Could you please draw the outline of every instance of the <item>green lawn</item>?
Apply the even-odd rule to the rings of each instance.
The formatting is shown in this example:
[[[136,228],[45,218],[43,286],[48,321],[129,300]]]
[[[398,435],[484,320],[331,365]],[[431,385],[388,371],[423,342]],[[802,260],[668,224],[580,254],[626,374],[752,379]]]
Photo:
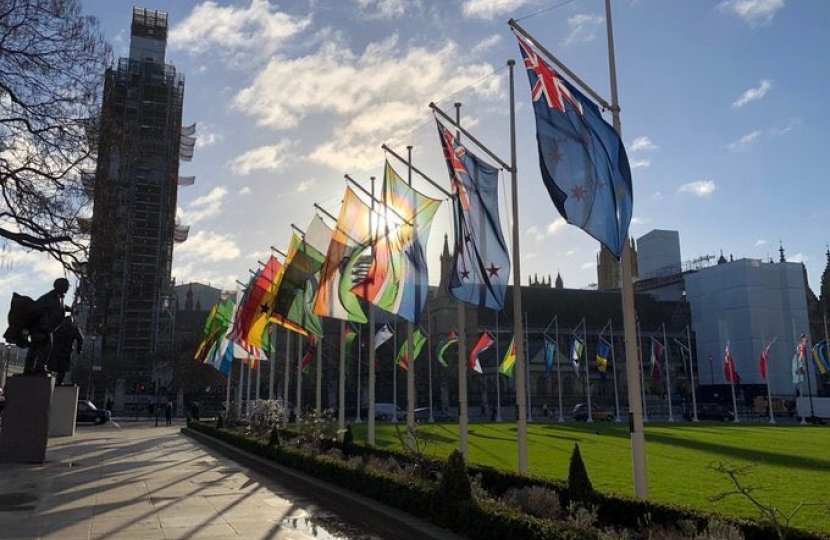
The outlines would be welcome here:
[[[776,505],[788,514],[800,503],[822,503],[830,505],[830,428],[817,426],[715,423],[683,424],[646,424],[646,441],[649,493],[652,500],[682,504],[726,514],[754,517],[758,514],[749,503],[737,496],[718,502],[710,502],[708,498],[730,489],[730,485],[724,477],[710,469],[710,464],[720,461],[741,465],[756,465],[744,483],[761,489],[754,494],[763,502]],[[596,490],[633,496],[630,441],[626,424],[586,423],[530,423],[528,427],[528,462],[531,475],[566,480],[569,460],[574,443],[578,443],[591,480]],[[472,423],[469,427],[469,461],[508,470],[517,470],[516,427],[509,423]],[[454,424],[418,424],[419,433],[428,433],[431,441],[426,453],[444,457],[458,447],[458,426]],[[794,525],[830,533],[830,514],[824,507],[804,507],[793,521]],[[378,447],[399,447],[395,424],[376,424],[376,443]],[[352,425],[356,441],[365,441],[366,424]]]

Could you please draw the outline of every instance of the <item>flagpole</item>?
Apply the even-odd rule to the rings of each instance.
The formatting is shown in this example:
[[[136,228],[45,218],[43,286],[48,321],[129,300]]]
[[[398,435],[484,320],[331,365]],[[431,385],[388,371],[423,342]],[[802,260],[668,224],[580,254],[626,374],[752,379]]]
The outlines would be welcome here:
[[[774,418],[773,407],[770,383],[770,379],[768,350],[765,341],[765,333],[762,327],[762,358],[764,359],[765,369],[764,377],[766,380],[768,399],[768,403],[769,423],[774,424],[776,423]],[[770,350],[774,340],[769,344]]]
[[[273,346],[276,342],[276,332],[277,325],[272,323],[270,326],[271,340],[272,345],[269,352],[270,359],[269,366],[269,388],[268,397],[269,401],[274,400],[275,393],[276,367],[275,365],[276,361],[275,347]]]
[[[287,427],[288,421],[288,412],[290,383],[290,356],[291,338],[292,332],[286,327],[286,342],[284,366],[283,397],[283,402],[284,410],[282,423],[284,428]]]
[[[639,320],[636,324],[637,340],[639,352],[638,360],[639,362],[638,368],[639,373],[640,389],[642,407],[643,421],[648,423],[647,402],[645,393],[644,374],[644,350],[642,346],[642,330]],[[629,392],[629,413],[632,409],[632,394],[630,389]],[[627,376],[631,375],[630,371],[627,364]],[[628,348],[626,345],[626,355],[628,355]]]
[[[256,379],[255,400],[259,400],[260,398],[261,371],[261,361],[257,360]]]
[[[431,306],[428,302],[427,307],[427,329],[428,335],[427,337],[428,341],[427,345],[428,349],[428,388],[429,394],[428,398],[429,416],[429,422],[434,423],[435,422],[433,414],[433,384],[432,363],[433,363],[431,338],[433,330],[432,325],[431,310]]]
[[[295,393],[296,397],[295,408],[295,414],[298,422],[302,413],[302,390],[303,368],[302,364],[303,362],[303,351],[302,353],[303,340],[302,336],[298,336],[297,343],[297,367],[296,388]]]
[[[361,392],[362,350],[362,331],[358,331],[358,355],[357,370],[356,393],[356,414],[355,423],[362,423],[361,412],[362,403]],[[374,323],[374,317],[372,308],[370,304],[369,309],[369,323],[371,327]],[[373,403],[370,403],[369,415],[373,417],[374,410]],[[375,424],[371,421],[367,427],[372,427],[371,433],[374,435],[373,429]],[[369,437],[367,428],[367,443],[368,444]]]
[[[497,410],[496,421],[501,423],[501,409],[500,386],[500,376],[498,368],[495,373],[496,393],[496,404]],[[500,358],[499,349],[499,311],[496,311],[496,325],[495,323],[496,331],[496,359]]]
[[[695,378],[694,377],[695,371],[692,351],[691,346],[690,328],[688,324],[686,329],[687,337],[687,341],[688,345],[687,350],[689,354],[689,366],[691,378],[692,392],[693,416],[693,422],[698,422],[697,410]]]
[[[369,397],[367,425],[367,443],[370,447],[375,445],[375,426],[376,420],[375,416],[376,388],[376,352],[374,346],[376,337],[375,318],[375,309],[374,304],[369,303],[369,362],[368,387]],[[371,185],[371,209],[374,213],[375,203],[375,176],[370,177]],[[371,254],[374,261],[375,255],[375,248],[373,243],[371,249]]]
[[[591,387],[590,382],[590,374],[588,357],[587,330],[587,326],[584,316],[582,320],[583,336],[583,351],[585,368],[586,384],[586,394],[588,409],[588,415],[586,421],[588,423],[593,423]]]
[[[729,362],[728,369],[729,376],[727,378],[725,373],[726,382],[730,385],[734,416],[734,423],[739,423],[739,418],[738,414],[735,387],[736,370],[734,364],[734,360],[730,348],[730,340],[727,340],[724,363]]]
[[[521,317],[522,311],[519,234],[520,236],[519,216],[517,164],[515,95],[514,74],[515,61],[511,59],[507,63],[509,70],[510,94],[510,144],[511,162],[510,166],[511,180],[512,217],[513,295],[514,332],[516,341],[516,391],[518,416],[517,420],[518,468],[520,474],[528,474],[527,425],[525,403],[525,376],[524,337]]]
[[[394,406],[392,412],[391,423],[398,423],[397,410],[398,403],[397,392],[398,366],[398,358],[397,355],[393,364],[393,396],[392,401]],[[398,355],[397,324],[397,319],[394,323],[393,346],[394,354]]]
[[[613,321],[609,319],[609,326],[611,342],[611,354],[614,386],[615,404],[616,413],[615,422],[619,423],[622,421],[620,413],[620,409],[618,387],[618,382],[616,370],[615,346],[614,339]]]
[[[251,366],[252,360],[249,354],[248,359],[247,377],[246,384],[246,399],[245,412],[246,416],[250,416],[251,408],[251,380],[252,370]]]
[[[532,394],[532,386],[530,382],[530,357],[529,353],[528,318],[527,313],[524,314],[525,324],[525,353],[527,365],[527,374],[526,378],[527,384],[527,422],[533,422],[531,392]]]
[[[414,411],[416,398],[415,391],[415,369],[414,346],[414,324],[407,320],[407,368],[406,372],[407,392],[407,409],[406,414],[407,436],[407,445],[410,450],[415,450],[415,432]],[[412,145],[407,145],[408,173],[408,177],[407,181],[410,189],[412,185]],[[415,225],[417,218],[417,213],[413,217],[413,234],[417,235],[417,228]],[[420,296],[416,300],[416,302],[421,302]]]
[[[346,382],[345,378],[346,358],[346,338],[345,334],[346,328],[346,322],[340,319],[340,334],[341,340],[339,362],[338,387],[338,430],[340,434],[339,438],[342,442],[346,427],[345,422],[345,390]]]
[[[468,413],[466,340],[466,316],[465,307],[462,302],[457,300],[457,324],[459,329],[458,338],[458,388],[459,410],[459,449],[465,459],[468,459]],[[455,123],[457,128],[456,139],[460,141],[460,109],[462,105],[459,101],[454,104],[456,115]]]
[[[239,381],[237,391],[238,396],[237,399],[237,413],[240,418],[243,414],[243,410],[242,406],[243,402],[244,378],[244,367],[245,363],[240,359]]]
[[[322,358],[323,336],[317,337],[316,359],[317,363],[316,384],[316,411],[319,416],[322,410]]]
[[[558,314],[555,319],[555,336],[556,344],[555,342],[554,360],[556,364],[557,370],[558,397],[559,411],[558,423],[565,423],[563,405],[562,387],[561,364],[559,360],[560,353],[559,346],[559,333]]]
[[[232,368],[228,373],[226,377],[226,390],[225,411],[226,413],[230,411],[231,394]],[[223,421],[227,420],[227,417],[222,419]]]
[[[663,322],[663,331],[664,347],[666,370],[667,391],[668,399],[669,416],[668,421],[671,423],[675,422],[673,411],[671,384],[669,342],[667,341],[666,326]]]

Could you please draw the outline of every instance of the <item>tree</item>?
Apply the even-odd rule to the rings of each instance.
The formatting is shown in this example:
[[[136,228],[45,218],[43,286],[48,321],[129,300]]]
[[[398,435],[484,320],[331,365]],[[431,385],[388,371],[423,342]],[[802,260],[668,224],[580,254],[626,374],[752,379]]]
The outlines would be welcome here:
[[[86,245],[82,230],[89,200],[84,191],[84,178],[91,177],[95,167],[95,136],[105,70],[111,59],[111,48],[104,41],[95,18],[82,15],[79,0],[0,0],[0,238],[26,249],[46,253],[60,262],[72,273],[86,257]]]

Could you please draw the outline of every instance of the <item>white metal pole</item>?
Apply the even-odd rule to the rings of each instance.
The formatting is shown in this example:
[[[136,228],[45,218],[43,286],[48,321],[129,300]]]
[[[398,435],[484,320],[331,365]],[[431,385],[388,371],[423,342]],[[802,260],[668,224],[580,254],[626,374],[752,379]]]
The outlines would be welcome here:
[[[242,417],[243,413],[243,407],[242,409],[243,402],[244,380],[244,371],[245,363],[240,359],[239,379],[238,384],[237,395],[238,393],[237,402],[237,413],[238,417]],[[232,345],[229,346],[233,347]]]
[[[501,413],[501,406],[500,389],[501,381],[499,372],[497,368],[495,375],[496,391],[496,422],[502,422]],[[495,326],[496,330],[496,355],[497,359],[500,358],[499,351],[500,338],[499,337],[499,312],[496,310],[496,322]]]
[[[291,331],[286,328],[285,361],[284,359],[283,404],[284,409],[283,418],[283,427],[286,427],[288,423],[288,417],[289,413],[288,408],[289,402],[290,380],[290,363],[291,341]]]
[[[458,389],[459,411],[459,449],[466,460],[468,457],[468,427],[469,419],[468,415],[467,376],[467,360],[465,306],[461,301],[457,301],[457,322],[459,330],[458,353]],[[461,103],[457,102],[454,105],[456,112],[456,124],[460,126],[460,113]],[[460,143],[460,133],[456,131],[456,138]]]
[[[346,373],[346,338],[345,334],[346,328],[346,322],[341,319],[339,328],[340,334],[340,350],[339,363],[338,386],[338,428],[340,435],[341,442],[346,429],[345,420],[345,393],[346,381],[345,377]]]
[[[690,328],[688,324],[686,328],[689,359],[689,368],[691,376],[692,394],[693,416],[693,422],[698,422],[696,395],[695,370],[691,345]]]
[[[673,413],[671,383],[671,379],[670,370],[671,372],[670,362],[669,343],[667,340],[666,327],[664,322],[663,324],[663,334],[665,358],[667,387],[668,405],[669,416],[667,421],[671,422],[675,421]]]
[[[639,354],[637,359],[639,366],[639,379],[641,383],[640,388],[642,401],[643,421],[645,422],[649,422],[647,411],[647,402],[645,393],[644,374],[645,370],[644,365],[645,360],[644,357],[645,352],[642,346],[642,331],[640,323],[638,321],[636,325]],[[631,393],[629,389],[629,401],[631,398]],[[628,349],[626,346],[626,354],[628,354]],[[629,409],[631,409],[631,405],[629,405]]]
[[[559,346],[559,335],[558,314],[555,319],[555,342],[554,361],[556,362],[558,391],[558,401],[559,415],[558,420],[561,424],[565,421],[564,416],[563,404],[562,387],[561,364],[559,360],[560,353]]]
[[[588,358],[587,327],[585,319],[584,317],[582,321],[583,333],[583,355],[585,368],[586,392],[588,410],[587,423],[593,423],[592,412],[592,402],[590,378],[590,371],[589,366],[590,362]]]
[[[355,423],[362,423],[361,415],[362,399],[361,394],[362,390],[361,386],[362,380],[361,374],[362,366],[362,332],[358,331],[358,354],[356,388],[356,414]],[[370,326],[374,324],[374,316],[371,304],[369,307],[369,318]],[[374,404],[370,402],[370,408],[369,415],[373,417],[374,409]],[[371,435],[374,436],[374,422],[370,422],[368,427],[371,428]],[[367,431],[367,443],[369,439],[369,431]]]
[[[769,357],[765,358],[766,368],[766,383],[768,398],[767,402],[768,406],[769,422],[771,424],[775,424],[771,391],[770,380],[769,361]],[[765,333],[762,329],[762,355],[766,352],[765,339]],[[772,342],[770,346],[771,349]]]
[[[414,323],[407,321],[407,364],[406,377],[407,409],[406,414],[407,436],[407,445],[410,450],[415,450],[415,431],[414,410],[416,401],[415,386],[415,369],[414,346]],[[408,171],[408,184],[411,188],[412,180],[412,145],[407,145]],[[417,215],[414,215],[413,222],[417,219]],[[414,234],[418,235],[416,228]]]
[[[529,346],[528,329],[527,331],[528,321],[527,313],[525,313],[525,354],[527,369],[526,383],[527,385],[527,421],[533,423],[531,394],[532,392],[532,386],[530,382],[530,363]]]
[[[260,399],[261,371],[261,360],[257,361],[256,378],[255,399],[258,400]]]
[[[519,216],[516,135],[515,93],[514,72],[515,61],[511,59],[507,62],[509,69],[510,93],[510,138],[511,160],[511,187],[512,211],[513,303],[514,330],[516,349],[516,367],[517,429],[518,472],[525,475],[528,471],[527,428],[525,393],[525,371],[524,336],[521,317],[522,311],[519,235],[520,236]]]
[[[322,359],[323,337],[321,336],[317,339],[316,358],[317,365],[316,368],[316,392],[315,409],[319,416],[322,411]]]
[[[394,406],[392,411],[392,415],[391,419],[392,423],[398,423],[397,410],[398,403],[397,392],[398,368],[396,360],[397,360],[397,356],[393,362],[393,368],[392,372],[393,378],[393,396],[392,401]],[[394,353],[396,356],[398,351],[397,330],[397,320],[394,323],[393,348]]]
[[[248,365],[246,371],[247,375],[246,379],[246,407],[245,405],[246,416],[250,416],[251,410],[251,387],[252,369],[250,364],[252,360],[249,355],[248,359]]]
[[[612,370],[614,387],[615,407],[615,421],[619,423],[622,421],[620,412],[620,408],[618,388],[618,381],[616,369],[616,364],[615,349],[613,323],[610,319],[609,322],[611,352]]]
[[[427,338],[428,356],[428,388],[429,394],[428,398],[429,416],[428,422],[432,423],[434,422],[433,409],[433,379],[432,366],[433,362],[432,341],[433,329],[432,325],[431,308],[428,303],[427,314],[427,330],[428,334]]]
[[[298,335],[297,344],[297,351],[296,362],[297,370],[295,394],[296,396],[295,411],[296,419],[299,423],[303,408],[302,392],[303,366],[302,367],[303,359],[303,338]]]
[[[276,356],[274,348],[276,341],[277,325],[272,323],[269,330],[271,333],[271,350],[269,356],[270,359],[269,364],[269,383],[268,400],[274,400],[275,396],[276,366]]]

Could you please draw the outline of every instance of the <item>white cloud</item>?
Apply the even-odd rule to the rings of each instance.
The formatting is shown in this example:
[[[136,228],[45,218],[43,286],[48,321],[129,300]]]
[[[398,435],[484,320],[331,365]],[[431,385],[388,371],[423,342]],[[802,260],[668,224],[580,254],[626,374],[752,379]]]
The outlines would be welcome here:
[[[644,225],[650,222],[650,219],[646,218],[634,217],[632,217],[631,221],[631,225],[638,226]]]
[[[651,163],[651,159],[630,159],[629,164],[631,169],[637,169],[646,168],[650,167]]]
[[[587,263],[583,263],[580,267],[580,269],[584,271],[587,270],[596,270],[597,266],[596,262],[585,262]]]
[[[216,2],[208,1],[196,5],[191,13],[180,23],[171,29],[168,42],[172,50],[186,50],[193,54],[211,53],[233,57],[241,52],[247,55],[254,53],[267,57],[276,51],[285,41],[306,29],[312,21],[310,17],[296,17],[280,12],[267,0],[252,0],[248,6],[219,6]]]
[[[632,153],[643,151],[655,151],[659,149],[659,146],[655,145],[648,136],[642,136],[634,139],[629,148],[629,151]]]
[[[296,146],[296,142],[288,139],[282,139],[273,145],[265,146],[252,149],[237,157],[227,163],[235,174],[246,175],[255,170],[276,170],[286,163],[290,157],[292,149]]]
[[[766,240],[760,239],[755,242],[755,247],[760,247],[768,245],[768,243]]]
[[[789,262],[793,262],[806,264],[809,259],[808,257],[801,252],[799,252],[794,255],[790,256],[787,256],[787,261]]]
[[[651,199],[654,200],[661,200],[663,199],[663,195],[662,192],[658,191],[656,191],[651,195]]]
[[[544,236],[537,226],[534,225],[528,228],[526,232],[527,235],[531,236],[534,240],[539,241],[545,238]]]
[[[575,43],[588,42],[593,41],[596,37],[598,29],[602,26],[605,20],[603,16],[599,15],[579,14],[568,18],[568,25],[570,28],[570,33],[566,38],[564,43],[565,47]]]
[[[256,118],[258,125],[275,129],[292,129],[308,116],[323,115],[334,124],[332,138],[309,152],[309,159],[339,170],[370,166],[378,161],[377,149],[383,141],[393,146],[395,136],[411,132],[429,118],[424,106],[435,97],[436,87],[445,95],[472,85],[469,90],[481,96],[494,97],[499,95],[501,82],[498,77],[491,77],[481,84],[473,85],[495,70],[489,63],[468,63],[457,44],[449,40],[434,51],[417,46],[403,51],[399,50],[397,36],[392,36],[379,42],[370,43],[359,56],[338,40],[324,42],[312,55],[295,58],[274,57],[249,86],[238,93],[233,100],[234,107]],[[321,81],[321,73],[325,73],[325,81]]]
[[[501,35],[493,34],[483,39],[473,46],[472,51],[473,55],[477,55],[487,51],[502,41]]]
[[[547,226],[547,235],[549,236],[557,234],[558,232],[562,230],[567,226],[567,221],[563,218],[559,217],[554,221]]]
[[[480,18],[491,20],[500,15],[510,13],[532,2],[532,0],[465,0],[462,6],[462,12],[465,17]]]
[[[772,81],[766,79],[761,81],[760,85],[756,88],[751,88],[745,91],[737,100],[732,103],[732,108],[740,108],[748,103],[762,99],[772,86]]]
[[[223,200],[229,191],[225,188],[220,186],[215,188],[208,194],[196,199],[189,204],[187,209],[178,209],[177,215],[181,223],[185,225],[193,225],[204,220],[220,214]]]
[[[183,259],[183,265],[189,261],[206,262],[228,261],[239,258],[241,252],[238,245],[232,236],[206,231],[198,231],[195,235],[191,234],[187,241],[176,246],[175,251],[177,259]],[[174,274],[179,275],[177,270]]]
[[[196,147],[199,148],[211,146],[224,140],[223,134],[214,130],[213,126],[205,124],[200,124],[198,127],[198,131],[196,137]]]
[[[744,21],[753,26],[766,24],[770,22],[778,11],[784,7],[784,0],[725,0],[717,6],[719,10],[724,11],[731,12],[741,17]]]
[[[715,182],[710,180],[700,180],[687,183],[682,185],[678,188],[678,192],[685,193],[690,193],[698,197],[706,197],[712,194],[716,188]]]
[[[369,19],[390,19],[404,15],[406,11],[406,2],[403,0],[357,0],[358,5],[361,10],[361,15]]]
[[[238,191],[238,195],[247,195],[251,194],[251,190],[249,186],[244,186]]]
[[[733,152],[739,152],[748,150],[751,145],[763,134],[762,131],[756,130],[741,137],[741,138],[726,145],[727,149]]]
[[[313,177],[312,179],[300,181],[295,191],[299,193],[307,191],[313,187],[316,183],[316,181]]]

